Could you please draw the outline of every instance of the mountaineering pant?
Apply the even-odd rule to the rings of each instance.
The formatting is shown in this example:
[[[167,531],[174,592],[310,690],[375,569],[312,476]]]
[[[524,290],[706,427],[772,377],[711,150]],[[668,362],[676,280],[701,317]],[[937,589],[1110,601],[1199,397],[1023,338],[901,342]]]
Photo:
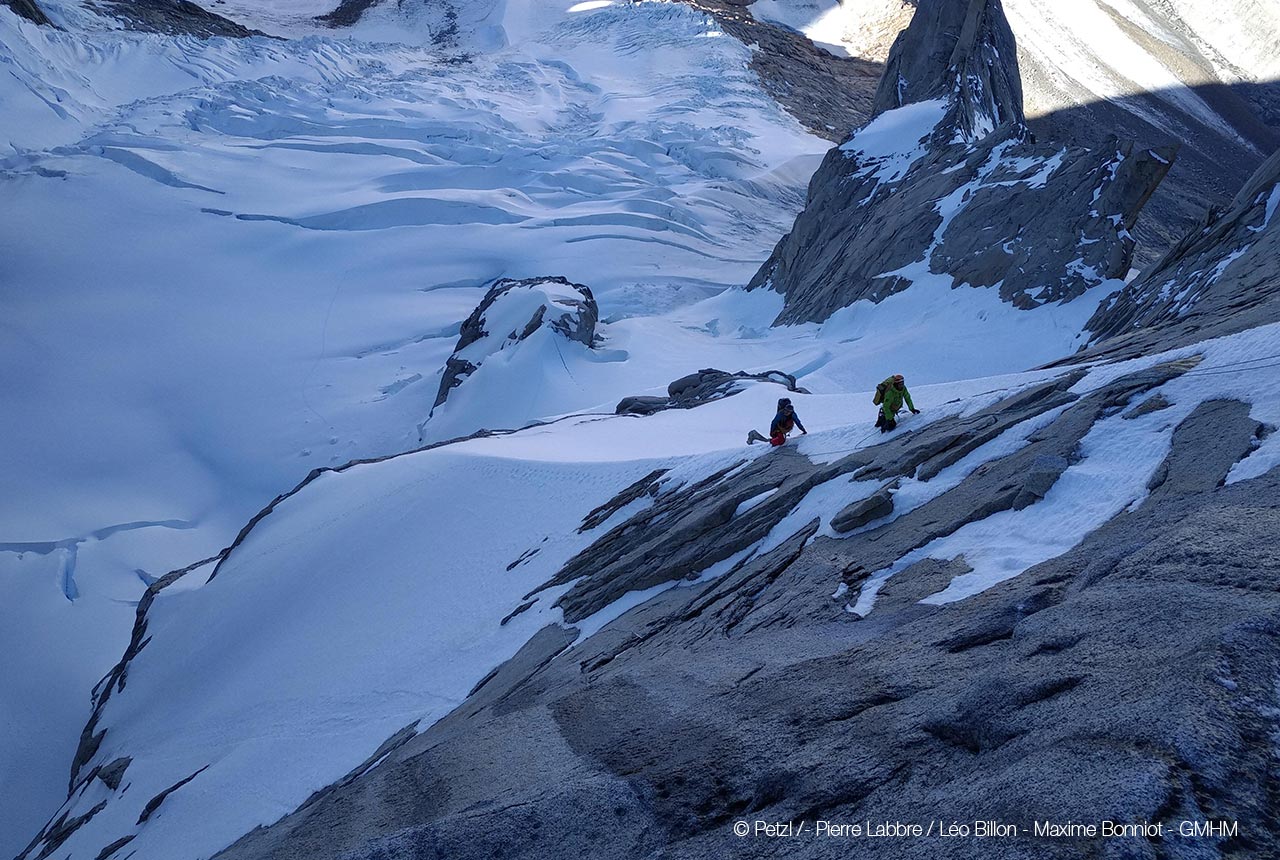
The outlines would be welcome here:
[[[878,415],[875,426],[880,429],[881,433],[885,433],[890,432],[896,428],[897,423],[895,418],[886,416],[882,410]]]
[[[780,446],[786,442],[786,434],[779,432],[770,437],[766,437],[754,429],[749,432],[747,439],[748,445],[758,441],[763,442],[767,441],[770,445],[775,447]]]

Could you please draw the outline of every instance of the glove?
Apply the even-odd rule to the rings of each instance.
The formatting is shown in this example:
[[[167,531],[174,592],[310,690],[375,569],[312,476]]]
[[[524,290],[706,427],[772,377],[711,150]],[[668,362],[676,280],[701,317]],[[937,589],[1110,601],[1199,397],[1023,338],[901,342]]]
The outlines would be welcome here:
[[[911,413],[914,414],[920,414],[920,410],[918,409],[911,409]]]

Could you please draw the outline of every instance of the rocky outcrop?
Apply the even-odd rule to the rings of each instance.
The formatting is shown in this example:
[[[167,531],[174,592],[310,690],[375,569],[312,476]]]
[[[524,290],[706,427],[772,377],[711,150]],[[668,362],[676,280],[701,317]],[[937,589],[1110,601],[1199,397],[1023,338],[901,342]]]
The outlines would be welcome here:
[[[132,760],[129,756],[117,758],[100,768],[96,775],[112,792],[118,789],[125,773]]]
[[[1071,300],[1098,284],[1127,273],[1134,248],[1131,227],[1173,160],[1173,150],[1149,151],[1112,139],[1096,150],[1033,141],[1024,123],[1014,40],[998,0],[952,0],[922,6],[893,48],[875,105],[882,114],[825,158],[810,184],[807,206],[747,287],[775,289],[786,297],[776,324],[821,321],[858,300],[877,302],[918,282],[942,282],[950,286],[998,287],[1002,299],[1024,309]]]
[[[831,526],[834,531],[841,534],[853,531],[870,523],[888,516],[893,512],[893,492],[897,485],[896,481],[883,487],[864,499],[853,502],[841,509],[831,520]]]
[[[459,340],[447,362],[432,410],[445,404],[451,392],[476,372],[487,357],[504,350],[512,349],[544,329],[560,337],[592,347],[596,344],[599,309],[589,288],[559,276],[518,280],[505,278],[495,282],[475,309],[462,324]]]
[[[130,29],[179,36],[243,38],[263,34],[210,11],[189,0],[92,0],[91,5],[120,20]]]
[[[948,99],[951,113],[946,124],[967,140],[978,140],[1000,126],[1016,127],[1025,125],[1022,90],[1016,59],[1016,42],[999,0],[955,0],[921,4],[906,30],[894,41],[873,104],[873,116],[905,105],[937,99]]]
[[[855,503],[836,516],[848,532],[891,513],[890,483],[909,476],[928,480],[1017,423],[1070,403],[1071,407],[1015,454],[984,467],[981,472],[926,505],[842,542],[859,561],[857,570],[846,571],[847,586],[857,585],[859,574],[885,568],[907,553],[970,522],[1006,510],[1020,510],[1040,500],[1073,458],[1076,444],[1103,413],[1193,367],[1195,362],[1182,362],[1128,375],[1081,399],[1067,391],[1078,377],[1072,373],[1019,394],[970,416],[941,420],[870,449],[857,451],[828,464],[817,464],[789,450],[732,465],[689,486],[665,486],[654,494],[654,502],[608,532],[570,560],[553,578],[525,599],[557,586],[571,586],[557,600],[568,623],[576,623],[627,594],[667,582],[696,578],[710,566],[734,556],[767,536],[814,488],[848,475],[866,489],[867,507]]]
[[[7,6],[20,16],[39,25],[50,26],[56,26],[39,5],[33,0],[0,0],[0,4]]]
[[[937,428],[898,436],[857,456],[869,474],[912,471],[954,452],[954,440],[1014,418],[1065,406],[1021,451],[972,472],[953,489],[893,522],[839,540],[816,536],[817,523],[799,524],[792,538],[703,586],[667,590],[571,648],[553,625],[484,682],[453,714],[395,749],[368,772],[268,828],[247,835],[220,856],[224,860],[546,857],[671,858],[800,856],[898,858],[1066,858],[1150,855],[1146,837],[886,839],[740,838],[730,829],[737,820],[929,823],[940,815],[963,822],[996,820],[1029,829],[1038,821],[1164,822],[1161,857],[1271,856],[1280,851],[1280,771],[1271,740],[1280,728],[1274,677],[1280,661],[1280,557],[1267,539],[1280,498],[1280,469],[1246,482],[1223,483],[1232,466],[1251,451],[1261,429],[1240,401],[1207,401],[1182,418],[1149,497],[1084,538],[1080,546],[972,598],[943,607],[919,603],[970,569],[963,559],[917,562],[887,581],[872,613],[859,621],[830,590],[842,577],[852,592],[858,572],[919,541],[916,531],[998,495],[1009,502],[1054,473],[1092,423],[1188,368],[1184,364],[1143,371],[1081,396],[1071,395],[1072,376],[1019,392],[980,416],[942,420]],[[806,469],[784,451],[696,486],[658,490],[666,518],[649,521],[659,533],[721,500],[772,470],[786,481]],[[1239,821],[1235,837],[1220,840],[1175,835],[1180,821]],[[637,549],[648,539],[641,528],[631,537]]]
[[[1244,186],[1225,213],[1210,213],[1202,227],[1189,233],[1157,264],[1102,305],[1087,324],[1094,344],[1101,343],[1100,355],[1128,351],[1137,354],[1158,346],[1162,350],[1280,320],[1280,152],[1275,153]]]
[[[763,382],[781,385],[791,392],[809,394],[807,390],[798,386],[793,375],[776,370],[759,373],[740,371],[734,373],[708,368],[675,380],[669,384],[667,396],[629,396],[620,401],[615,410],[616,414],[650,415],[668,409],[688,409],[738,394],[753,382]]]

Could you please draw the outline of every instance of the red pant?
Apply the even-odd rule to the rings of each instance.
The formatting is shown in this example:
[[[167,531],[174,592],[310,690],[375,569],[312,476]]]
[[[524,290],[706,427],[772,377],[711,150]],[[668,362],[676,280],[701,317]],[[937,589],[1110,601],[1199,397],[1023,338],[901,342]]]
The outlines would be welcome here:
[[[770,446],[782,446],[786,440],[786,434],[778,433],[770,438]]]

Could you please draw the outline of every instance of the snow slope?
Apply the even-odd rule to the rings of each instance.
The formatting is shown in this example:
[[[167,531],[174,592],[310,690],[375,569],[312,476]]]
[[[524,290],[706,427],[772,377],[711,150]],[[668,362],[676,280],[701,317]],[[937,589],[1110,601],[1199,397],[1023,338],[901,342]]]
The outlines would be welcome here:
[[[495,276],[566,274],[592,284],[615,315],[670,307],[743,281],[793,213],[824,142],[810,136],[763,94],[746,66],[748,52],[686,8],[656,3],[569,13],[565,3],[524,4],[512,30],[529,38],[460,63],[456,51],[313,34],[296,41],[178,39],[116,31],[72,2],[49,3],[65,32],[35,27],[0,8],[0,194],[1,411],[13,417],[0,431],[0,538],[8,634],[27,645],[4,669],[9,738],[0,753],[5,814],[0,850],[20,848],[62,798],[73,748],[88,711],[88,688],[120,656],[144,582],[218,551],[261,505],[316,466],[413,447],[459,325]],[[666,382],[670,365],[640,375],[646,388]],[[13,691],[27,677],[48,679],[22,696]],[[283,20],[292,6],[262,7]]]
[[[258,824],[269,824],[363,761],[383,740],[412,721],[430,723],[452,709],[489,670],[516,651],[539,627],[560,619],[550,592],[504,627],[498,622],[595,535],[574,532],[585,513],[654,468],[679,464],[690,479],[741,456],[741,429],[768,412],[774,391],[758,388],[703,408],[646,418],[576,419],[510,436],[462,443],[324,476],[272,512],[204,585],[210,568],[199,569],[162,593],[149,614],[151,644],[130,664],[127,686],[110,698],[99,726],[108,730],[94,763],[132,755],[121,792],[92,779],[74,798],[73,815],[108,800],[107,806],[50,856],[61,858],[95,854],[104,845],[131,834],[138,856],[206,857]],[[820,431],[848,420],[868,396],[797,397],[814,442],[825,442]],[[149,799],[199,770],[142,828],[136,822]],[[946,395],[922,388],[921,399]]]
[[[544,593],[504,625],[500,621],[600,532],[576,533],[585,513],[654,468],[670,468],[665,487],[694,482],[745,457],[782,456],[762,447],[742,448],[735,430],[768,413],[774,391],[761,386],[696,410],[666,412],[649,418],[584,416],[502,437],[467,441],[322,476],[270,512],[206,582],[207,566],[162,592],[148,615],[150,644],[128,665],[128,685],[111,696],[97,727],[107,732],[93,764],[132,756],[121,791],[91,779],[72,797],[71,815],[106,805],[50,856],[79,857],[128,835],[139,856],[205,857],[258,824],[268,824],[355,767],[404,725],[429,724],[457,705],[474,685],[543,626],[561,621],[553,603],[567,585]],[[1078,457],[1039,504],[983,518],[909,555],[876,576],[853,611],[874,612],[875,585],[920,558],[964,558],[975,569],[926,601],[945,602],[969,596],[1071,548],[1090,530],[1145,498],[1147,482],[1168,451],[1173,429],[1203,401],[1220,397],[1246,397],[1257,420],[1280,423],[1280,385],[1271,374],[1240,367],[1240,360],[1280,350],[1280,327],[1273,325],[1176,352],[1093,369],[1074,389],[1083,394],[1135,369],[1191,354],[1204,354],[1201,365],[1157,389],[1174,405],[1135,420],[1105,415],[1082,441]],[[853,395],[793,395],[810,431],[798,451],[819,458],[848,453],[879,441],[869,426],[869,391]],[[1058,370],[915,388],[922,422],[975,411]],[[937,496],[988,461],[1018,450],[1053,414],[1016,426],[929,481],[906,480],[897,490],[896,517]],[[746,555],[766,553],[819,516],[819,534],[836,537],[829,520],[870,486],[843,477],[819,486]],[[1237,479],[1280,463],[1280,445],[1274,435],[1237,466]],[[664,587],[622,598],[581,625],[588,633]],[[194,774],[149,816],[143,814],[151,798]],[[701,572],[703,581],[729,569],[734,558]],[[643,500],[615,513],[605,525],[621,523]]]

